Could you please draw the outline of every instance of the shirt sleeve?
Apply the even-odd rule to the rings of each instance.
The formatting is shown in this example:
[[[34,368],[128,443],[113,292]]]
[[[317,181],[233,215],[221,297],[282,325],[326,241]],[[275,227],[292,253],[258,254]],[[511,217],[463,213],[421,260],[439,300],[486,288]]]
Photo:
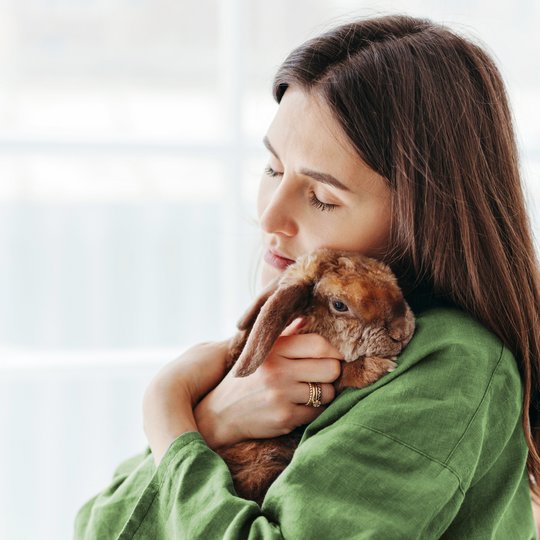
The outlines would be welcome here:
[[[126,460],[119,465],[114,472],[110,485],[86,502],[79,510],[76,516],[74,538],[79,539],[117,538],[122,526],[128,518],[137,502],[153,477],[156,469],[151,451],[148,447],[144,452]]]
[[[96,499],[86,519],[80,519],[75,538],[162,539],[176,538],[195,539],[220,538],[226,539],[333,538],[431,538],[440,536],[455,514],[463,497],[458,478],[449,468],[373,429],[338,421],[333,428],[324,430],[307,440],[297,448],[292,461],[270,488],[261,508],[257,503],[237,497],[228,467],[219,455],[209,448],[199,432],[184,433],[171,444],[161,462],[149,479],[142,473],[144,467],[135,469],[115,492],[107,491]]]

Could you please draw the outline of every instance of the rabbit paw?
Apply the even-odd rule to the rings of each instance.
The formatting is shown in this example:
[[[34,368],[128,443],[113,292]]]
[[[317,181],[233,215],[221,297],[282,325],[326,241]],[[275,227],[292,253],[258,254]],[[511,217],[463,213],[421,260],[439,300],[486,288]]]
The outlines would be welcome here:
[[[365,358],[344,364],[342,367],[342,375],[337,381],[335,387],[338,392],[347,387],[352,387],[361,388],[373,383],[379,379],[387,373],[396,369],[397,365],[393,360],[379,357],[365,357]]]
[[[364,362],[365,369],[370,375],[370,379],[375,380],[381,377],[387,373],[394,371],[397,367],[397,363],[395,361],[395,357],[389,359],[387,358],[377,357],[371,356],[373,357],[365,357]]]
[[[393,371],[397,368],[397,364],[395,361],[395,357],[392,359],[387,359],[387,367],[386,371],[388,372],[392,372]]]

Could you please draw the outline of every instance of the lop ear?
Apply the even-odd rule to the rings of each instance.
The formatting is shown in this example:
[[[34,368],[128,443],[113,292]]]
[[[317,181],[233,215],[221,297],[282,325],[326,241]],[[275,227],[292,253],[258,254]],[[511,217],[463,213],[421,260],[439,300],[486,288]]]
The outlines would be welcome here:
[[[260,366],[268,355],[276,340],[288,324],[302,313],[310,302],[312,283],[303,281],[299,283],[295,283],[279,287],[262,306],[259,314],[254,323],[244,348],[234,366],[234,376],[243,377],[251,374]],[[248,319],[247,313],[240,322]]]
[[[246,311],[237,323],[237,328],[240,330],[246,330],[250,331],[262,307],[271,295],[276,291],[280,277],[278,276],[268,284],[262,291],[252,304]]]
[[[227,372],[235,364],[244,348],[255,321],[261,309],[264,304],[277,288],[279,280],[279,276],[266,286],[259,295],[239,320],[237,324],[238,331],[229,344],[226,360],[226,366]]]

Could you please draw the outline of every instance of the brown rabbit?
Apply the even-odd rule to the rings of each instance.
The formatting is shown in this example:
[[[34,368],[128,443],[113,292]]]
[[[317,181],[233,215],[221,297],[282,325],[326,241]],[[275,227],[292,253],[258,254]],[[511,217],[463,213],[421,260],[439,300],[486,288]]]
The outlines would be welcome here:
[[[395,277],[388,266],[377,260],[355,253],[322,248],[300,257],[262,292],[238,323],[239,332],[233,337],[228,351],[227,371],[234,367],[234,376],[246,376],[254,372],[266,358],[280,334],[295,318],[302,316],[306,322],[297,333],[316,333],[326,338],[344,357],[341,376],[333,383],[337,393],[348,387],[360,388],[369,385],[396,367],[395,358],[411,339],[414,331],[414,317],[399,288]],[[276,438],[245,441],[215,450],[226,462],[231,472],[237,494],[261,505],[269,486],[290,462],[306,426],[300,426],[288,434]]]

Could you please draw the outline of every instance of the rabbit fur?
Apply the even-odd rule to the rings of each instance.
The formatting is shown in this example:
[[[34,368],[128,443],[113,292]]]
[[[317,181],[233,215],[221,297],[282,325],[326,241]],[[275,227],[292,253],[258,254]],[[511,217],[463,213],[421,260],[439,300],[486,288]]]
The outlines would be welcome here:
[[[233,375],[241,377],[250,375],[260,366],[285,328],[296,318],[302,316],[306,322],[296,333],[317,333],[324,337],[343,354],[342,373],[334,383],[336,394],[348,387],[361,388],[374,382],[396,367],[396,357],[412,338],[415,324],[414,315],[404,298],[394,275],[388,266],[378,260],[355,253],[321,248],[299,258],[268,286],[261,293],[237,324],[238,332],[230,341],[226,362],[227,371],[233,369]],[[230,469],[237,494],[261,505],[269,486],[290,462],[306,426],[299,426],[288,434],[275,438],[244,441],[216,449]]]

